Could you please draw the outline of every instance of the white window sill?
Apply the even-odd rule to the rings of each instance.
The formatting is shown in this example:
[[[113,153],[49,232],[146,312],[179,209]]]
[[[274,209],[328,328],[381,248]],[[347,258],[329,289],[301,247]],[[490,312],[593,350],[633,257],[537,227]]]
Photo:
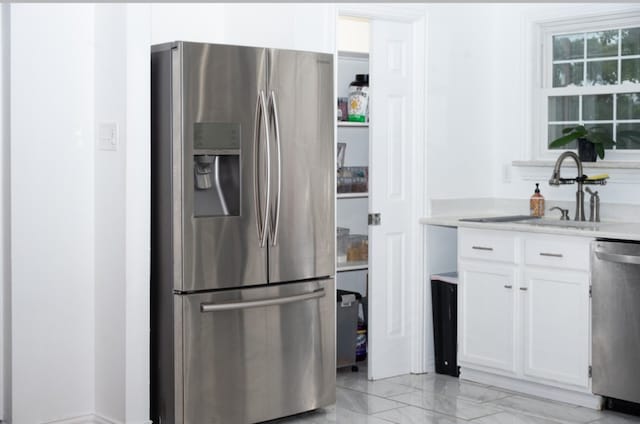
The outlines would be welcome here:
[[[607,184],[640,184],[640,161],[624,161],[604,160],[602,161],[583,163],[583,173],[587,175],[609,174]],[[523,180],[536,182],[547,181],[550,177],[556,160],[520,160],[511,162],[514,170],[514,175]],[[575,171],[576,166],[574,160],[565,160],[562,165],[563,170],[574,168]],[[570,171],[565,175],[572,175]]]
[[[640,161],[626,161],[604,160],[600,160],[596,162],[582,162],[583,169],[640,169]],[[512,162],[512,166],[519,167],[553,168],[555,164],[556,160],[517,160]],[[563,162],[563,166],[575,167],[575,163],[571,160],[567,160]]]

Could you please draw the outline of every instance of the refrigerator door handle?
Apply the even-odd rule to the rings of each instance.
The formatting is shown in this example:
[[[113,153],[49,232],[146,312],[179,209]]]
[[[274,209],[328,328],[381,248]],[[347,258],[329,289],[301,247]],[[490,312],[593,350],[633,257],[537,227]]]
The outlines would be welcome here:
[[[267,227],[269,215],[269,205],[271,182],[270,148],[269,131],[265,131],[266,161],[267,165],[266,170],[267,174],[266,179],[267,179],[266,196],[263,216],[260,203],[260,194],[259,190],[260,182],[260,130],[263,124],[268,126],[265,96],[264,90],[260,90],[257,97],[256,104],[254,126],[254,198],[259,244],[261,248],[265,247],[267,236]]]
[[[202,313],[233,310],[244,309],[259,307],[274,306],[297,302],[321,298],[325,296],[324,288],[322,288],[309,293],[308,293],[283,297],[271,298],[239,302],[204,303],[201,303],[200,308]]]
[[[279,223],[280,219],[280,206],[282,178],[281,153],[281,142],[279,126],[279,114],[277,104],[276,95],[274,91],[272,90],[269,97],[269,106],[271,113],[271,117],[273,120],[274,129],[276,141],[277,173],[277,180],[275,206],[272,217],[271,234],[272,247],[277,245]]]

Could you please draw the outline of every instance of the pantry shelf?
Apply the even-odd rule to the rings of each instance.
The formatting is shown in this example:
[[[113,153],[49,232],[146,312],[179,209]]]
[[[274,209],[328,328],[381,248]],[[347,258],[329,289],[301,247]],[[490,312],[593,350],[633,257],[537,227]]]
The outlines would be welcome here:
[[[351,261],[353,262],[342,263],[338,263],[336,271],[339,272],[343,272],[363,270],[367,270],[368,268],[368,261]]]

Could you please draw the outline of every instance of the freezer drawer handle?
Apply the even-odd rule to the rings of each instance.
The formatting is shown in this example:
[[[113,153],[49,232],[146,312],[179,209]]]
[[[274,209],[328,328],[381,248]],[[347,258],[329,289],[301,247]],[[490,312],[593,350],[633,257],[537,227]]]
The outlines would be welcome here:
[[[270,298],[258,300],[239,302],[207,303],[202,303],[200,307],[201,312],[205,313],[210,312],[224,311],[242,309],[280,305],[297,302],[321,298],[325,296],[325,292],[323,288],[309,293],[308,293],[284,297]]]
[[[604,252],[596,251],[595,253],[598,258],[602,260],[626,264],[635,264],[640,265],[640,256],[626,255],[606,253]]]

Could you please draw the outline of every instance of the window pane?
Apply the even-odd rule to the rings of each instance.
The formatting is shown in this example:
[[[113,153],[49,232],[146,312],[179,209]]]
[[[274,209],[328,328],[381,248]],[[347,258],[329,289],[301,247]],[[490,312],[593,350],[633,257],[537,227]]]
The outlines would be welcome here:
[[[583,98],[583,121],[604,120],[613,120],[613,95],[585,95]]]
[[[617,84],[618,79],[617,72],[617,60],[611,60],[607,61],[603,61],[587,62],[587,85],[604,85]]]
[[[621,65],[621,81],[624,83],[640,83],[640,59],[623,59]]]
[[[553,36],[553,60],[566,60],[584,58],[584,34],[570,34],[572,35]]]
[[[566,63],[564,64],[557,64],[553,65],[553,87],[578,86],[583,86],[583,63]]]
[[[640,149],[640,123],[623,123],[617,125],[616,149],[623,150],[633,149],[637,150]]]
[[[562,136],[563,136],[562,131],[564,128],[571,127],[575,126],[577,124],[567,124],[559,125],[550,124],[548,127],[548,137],[547,146],[554,140]],[[551,150],[558,150],[577,149],[577,143],[575,140],[567,144],[557,148]]]
[[[629,29],[622,29],[622,39],[621,41],[622,45],[622,55],[640,55],[640,28],[631,28]]]
[[[579,96],[555,96],[553,97],[549,97],[548,110],[548,117],[549,121],[575,121],[579,120]]]
[[[640,93],[631,93],[627,94],[617,94],[617,119],[621,120],[628,119],[640,119]]]
[[[618,56],[618,30],[611,30],[609,31],[605,31],[590,33],[587,34],[587,58],[592,58],[614,56]]]

